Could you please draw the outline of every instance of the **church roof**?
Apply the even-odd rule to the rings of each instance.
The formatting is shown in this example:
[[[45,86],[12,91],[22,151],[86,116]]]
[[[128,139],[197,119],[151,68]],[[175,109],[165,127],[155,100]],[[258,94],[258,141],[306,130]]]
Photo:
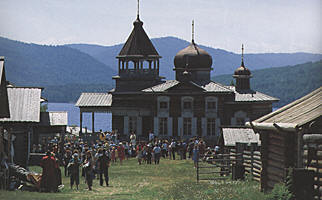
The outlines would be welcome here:
[[[257,91],[249,90],[245,90],[241,92],[240,91],[236,91],[235,86],[228,86],[229,88],[235,92],[235,102],[254,102],[267,101],[271,101],[276,102],[274,101],[279,101],[279,99],[262,93]]]
[[[146,33],[143,28],[143,23],[138,17],[134,23],[133,22],[134,27],[131,33],[123,47],[120,52],[118,56],[117,55],[118,58],[123,57],[160,57],[154,46]]]
[[[226,87],[218,83],[213,82],[209,82],[207,85],[201,86],[194,82],[190,81],[191,84],[198,87],[205,92],[233,92],[233,91]],[[173,87],[181,83],[180,81],[174,80],[168,80],[164,83],[163,83],[156,85],[152,87],[147,88],[141,91],[145,92],[164,92]]]
[[[75,106],[80,107],[108,107],[112,105],[112,94],[106,93],[82,93],[75,105]]]

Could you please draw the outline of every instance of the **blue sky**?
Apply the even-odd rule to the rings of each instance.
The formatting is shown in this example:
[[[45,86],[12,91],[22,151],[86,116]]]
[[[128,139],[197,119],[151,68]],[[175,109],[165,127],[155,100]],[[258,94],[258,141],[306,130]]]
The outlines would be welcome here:
[[[172,36],[191,41],[191,20],[195,19],[195,41],[200,44],[216,48],[220,48],[239,53],[241,45],[244,42],[246,53],[274,52],[307,52],[322,53],[322,0],[317,0],[181,0],[140,0],[140,18],[144,23],[144,27],[150,38]],[[132,29],[132,23],[136,17],[137,0],[0,0],[0,36],[16,40],[41,44],[87,43],[105,45],[112,45],[125,42]]]

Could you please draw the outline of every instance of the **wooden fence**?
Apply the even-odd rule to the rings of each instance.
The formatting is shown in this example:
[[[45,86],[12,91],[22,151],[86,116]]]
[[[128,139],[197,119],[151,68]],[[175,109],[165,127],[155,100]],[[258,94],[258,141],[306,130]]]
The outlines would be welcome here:
[[[238,162],[239,162],[243,161],[239,158],[231,158],[231,154],[229,153],[227,154],[221,154],[213,155],[212,157],[205,160],[198,160],[196,172],[197,174],[197,183],[201,180],[224,180],[230,178],[229,174],[231,173],[232,169],[232,164]],[[241,153],[240,155],[237,156],[241,156]]]
[[[232,149],[230,150],[231,158],[233,158],[233,159],[237,157],[237,155],[241,154],[242,156],[242,163],[245,168],[245,173],[248,174],[252,175],[252,179],[256,181],[260,182],[261,173],[262,167],[261,159],[261,155],[259,151],[249,150],[243,150],[242,152],[238,153],[236,153],[236,149]]]

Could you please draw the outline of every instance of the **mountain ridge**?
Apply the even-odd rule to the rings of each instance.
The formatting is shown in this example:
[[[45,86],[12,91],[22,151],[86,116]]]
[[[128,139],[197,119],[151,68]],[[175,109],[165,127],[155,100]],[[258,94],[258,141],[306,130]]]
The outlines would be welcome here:
[[[293,65],[303,63],[310,61],[317,61],[322,59],[322,54],[314,54],[302,52],[295,53],[256,53],[244,54],[245,62],[249,69],[253,70],[290,65]],[[189,45],[190,42],[175,37],[169,36],[168,37],[154,38],[151,40],[159,54],[162,58],[160,60],[160,75],[165,77],[168,79],[174,79],[175,75],[173,71],[173,59],[177,52]],[[213,57],[213,69],[212,76],[232,73],[236,68],[240,66],[241,59],[241,55],[221,49],[209,47],[202,45],[198,45],[208,52]],[[124,43],[115,45],[107,46],[80,44],[68,44],[67,46],[71,47],[87,53],[108,66],[112,66],[112,70],[117,70],[116,66],[117,62],[115,58],[120,51]]]

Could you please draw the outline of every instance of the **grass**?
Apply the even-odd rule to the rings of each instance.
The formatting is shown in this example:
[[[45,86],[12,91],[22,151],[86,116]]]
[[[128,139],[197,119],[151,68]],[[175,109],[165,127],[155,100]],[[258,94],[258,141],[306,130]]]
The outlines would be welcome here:
[[[196,171],[191,160],[175,160],[161,159],[160,165],[138,165],[136,159],[131,159],[124,162],[122,166],[117,163],[112,165],[109,169],[110,187],[105,187],[99,186],[99,180],[94,179],[93,186],[93,191],[86,190],[86,186],[83,177],[80,178],[80,186],[79,190],[73,189],[72,191],[69,186],[69,177],[63,176],[63,183],[65,187],[61,192],[55,193],[44,193],[20,191],[0,191],[0,199],[12,200],[17,200],[22,199],[26,200],[30,199],[35,200],[39,199],[72,200],[99,199],[141,199],[147,199],[152,200],[157,199],[161,200],[182,199],[203,199],[201,200],[212,199],[224,200],[233,199],[240,200],[245,199],[249,200],[254,199],[265,199],[265,195],[259,191],[259,183],[247,179],[244,181],[233,181],[229,178],[219,181],[201,181],[197,184],[196,177]],[[40,172],[42,170],[38,167],[31,167],[32,170]]]

